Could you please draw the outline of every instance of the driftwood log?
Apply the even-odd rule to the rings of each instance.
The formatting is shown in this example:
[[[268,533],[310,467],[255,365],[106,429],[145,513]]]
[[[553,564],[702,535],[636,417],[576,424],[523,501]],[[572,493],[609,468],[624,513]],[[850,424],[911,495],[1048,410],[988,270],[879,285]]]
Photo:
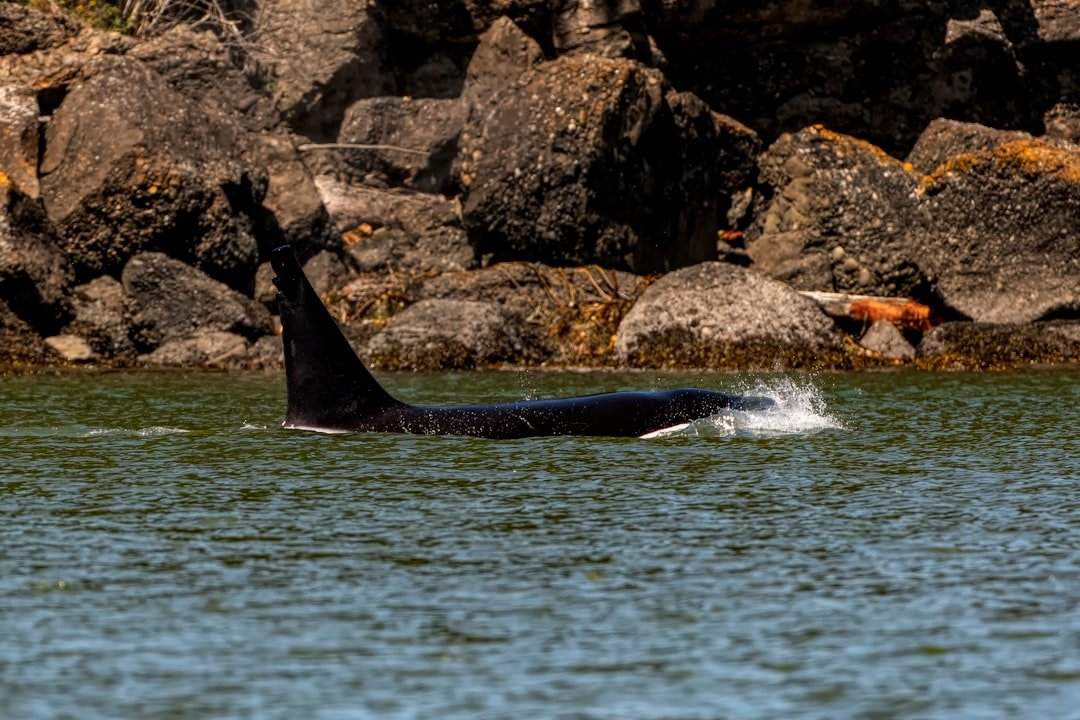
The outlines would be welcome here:
[[[818,303],[827,315],[837,318],[846,318],[871,324],[878,320],[887,320],[901,330],[915,330],[925,334],[936,323],[928,306],[906,298],[857,295],[843,293],[810,291],[800,291],[801,295],[808,297]]]

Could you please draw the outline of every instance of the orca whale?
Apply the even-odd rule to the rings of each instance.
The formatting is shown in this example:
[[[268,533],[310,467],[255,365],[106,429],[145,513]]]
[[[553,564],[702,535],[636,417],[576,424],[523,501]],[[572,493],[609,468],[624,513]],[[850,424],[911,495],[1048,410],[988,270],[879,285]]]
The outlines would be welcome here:
[[[762,397],[742,397],[708,390],[687,388],[662,391],[620,392],[564,398],[462,406],[415,406],[394,398],[381,386],[363,364],[309,282],[290,246],[273,249],[271,261],[282,328],[287,390],[287,411],[282,427],[327,432],[381,432],[471,436],[496,439],[567,435],[637,437],[654,435],[727,410],[756,410],[773,406],[772,400]]]

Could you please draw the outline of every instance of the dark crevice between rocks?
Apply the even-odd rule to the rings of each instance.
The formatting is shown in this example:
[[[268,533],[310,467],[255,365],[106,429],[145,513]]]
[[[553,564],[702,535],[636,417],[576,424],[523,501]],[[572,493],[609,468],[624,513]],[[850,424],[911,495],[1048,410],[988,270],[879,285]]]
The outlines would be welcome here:
[[[456,43],[449,41],[433,46],[420,40],[406,36],[392,39],[392,62],[395,69],[395,83],[399,94],[419,98],[433,98],[452,99],[460,96],[465,83],[465,68],[477,44],[475,37]],[[423,73],[429,62],[440,60],[440,56],[450,62],[443,65],[443,73]]]
[[[301,97],[286,114],[286,124],[293,133],[307,138],[315,143],[332,143],[337,141],[347,109],[357,100],[384,95],[400,95],[400,88],[390,82],[383,87],[358,90],[358,78],[363,76],[365,62],[363,58],[358,57],[341,65],[325,84],[315,86]]]
[[[32,329],[43,337],[54,335],[70,320],[70,314],[64,309],[44,303],[34,280],[22,273],[0,276],[0,298],[4,298],[8,306],[14,314],[27,323]]]
[[[1035,109],[1041,123],[1046,112],[1056,104],[1064,102],[1080,103],[1080,95],[1075,91],[1080,77],[1080,64],[1076,60],[1080,55],[1080,39],[1035,45],[1021,56],[1028,70],[1025,80],[1034,86],[1033,91]],[[1046,127],[1041,124],[1031,132],[1035,135],[1043,135]]]
[[[260,263],[269,261],[273,249],[282,245],[286,244],[284,232],[275,214],[263,206],[259,205],[250,209],[248,215],[252,223],[252,229],[257,243],[258,255]]]
[[[458,155],[460,136],[455,136],[433,150],[429,156],[428,161],[424,168],[418,175],[418,181],[419,189],[426,192],[439,193],[451,197],[460,194],[463,189],[459,186],[457,177],[452,171],[455,160]]]
[[[71,308],[65,299],[47,299],[37,285],[41,278],[34,278],[35,272],[17,266],[13,272],[0,273],[0,297],[11,311],[44,337],[55,334],[71,320]],[[50,236],[48,221],[38,202],[18,194],[8,210],[13,224],[25,233],[43,239]]]
[[[1052,309],[1037,319],[1036,322],[1068,321],[1073,320],[1080,320],[1080,300],[1075,303],[1070,305],[1061,306]]]
[[[66,85],[57,85],[38,89],[35,94],[38,107],[39,120],[38,127],[37,155],[36,162],[36,171],[39,177],[46,150],[46,144],[45,127],[48,120],[62,103],[67,94],[68,89]]]

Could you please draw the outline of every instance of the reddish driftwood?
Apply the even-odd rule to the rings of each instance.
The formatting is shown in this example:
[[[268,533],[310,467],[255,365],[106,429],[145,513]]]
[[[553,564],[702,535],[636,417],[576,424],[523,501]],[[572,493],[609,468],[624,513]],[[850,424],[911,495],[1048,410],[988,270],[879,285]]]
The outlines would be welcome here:
[[[933,324],[930,307],[906,298],[880,297],[828,292],[803,291],[799,293],[814,300],[822,307],[825,313],[833,317],[849,318],[871,324],[878,320],[887,320],[900,329],[916,330],[924,333],[930,330]]]

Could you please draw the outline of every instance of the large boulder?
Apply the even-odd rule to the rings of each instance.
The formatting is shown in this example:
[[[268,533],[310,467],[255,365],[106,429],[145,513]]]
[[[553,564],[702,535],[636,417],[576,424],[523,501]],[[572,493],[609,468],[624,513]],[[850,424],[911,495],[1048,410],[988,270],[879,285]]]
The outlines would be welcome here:
[[[87,283],[76,286],[71,290],[72,319],[64,329],[66,335],[82,338],[92,349],[97,356],[116,364],[125,364],[134,360],[138,353],[132,338],[132,327],[128,314],[127,302],[122,284],[110,276],[101,276]]]
[[[208,276],[202,272],[164,254],[150,252],[136,255],[125,266],[122,275],[123,288],[128,300],[128,311],[134,327],[133,336],[140,350],[151,351],[167,343],[191,338],[204,331],[221,331],[235,334],[251,340],[274,332],[273,320],[265,307]]]
[[[367,343],[364,355],[372,367],[390,370],[421,370],[470,369],[508,362],[519,363],[535,360],[542,352],[535,337],[521,317],[493,303],[463,300],[423,300],[410,306],[393,317],[387,326]]]
[[[849,362],[834,326],[813,301],[803,297],[784,284],[756,272],[725,263],[708,262],[669,273],[647,289],[619,325],[615,348],[616,356],[631,366],[668,368],[689,367],[755,369],[843,367]]]
[[[143,250],[160,250],[191,263],[233,287],[249,287],[257,265],[257,250],[248,215],[263,197],[265,178],[245,167],[237,146],[240,129],[226,117],[193,106],[150,70],[133,61],[123,60],[71,89],[47,125],[45,151],[40,166],[42,195],[46,210],[80,279],[88,279],[103,273],[117,274],[128,258]]]
[[[375,174],[380,182],[431,193],[448,192],[451,188],[451,168],[458,151],[458,143],[468,108],[460,99],[393,97],[359,99],[346,110],[337,141],[343,146],[322,154],[332,165],[336,175],[352,182],[362,182],[371,174]],[[348,147],[348,145],[364,145],[369,147]]]
[[[627,60],[575,55],[542,64],[497,96],[493,110],[479,119],[460,155],[461,182],[468,187],[463,212],[466,227],[481,253],[497,260],[527,259],[560,265],[594,263],[641,272],[661,271],[716,257],[717,233],[724,225],[732,194],[750,183],[757,137],[739,124],[716,114],[695,96],[673,92],[659,72]]]
[[[154,71],[175,91],[194,102],[211,108],[234,119],[239,125],[252,132],[264,132],[278,125],[281,119],[265,87],[257,84],[238,65],[234,58],[235,54],[210,29],[200,29],[187,25],[177,25],[156,36],[142,39],[127,52],[125,56],[137,60]]]
[[[927,178],[921,187],[930,224],[920,230],[921,262],[945,305],[960,315],[979,322],[1022,323],[1045,319],[1080,316],[1080,222],[1080,146],[1036,140],[1014,140],[994,147],[956,155]]]
[[[747,235],[749,253],[757,270],[789,283],[798,290],[817,290],[880,295],[899,295],[925,299],[927,281],[917,264],[918,253],[908,247],[907,232],[920,211],[920,174],[870,143],[830,131],[820,125],[778,139],[760,159],[760,183],[755,221]]]
[[[295,131],[319,141],[334,141],[346,109],[359,98],[391,94],[395,91],[392,71],[388,64],[385,34],[373,0],[267,0],[259,3],[256,24],[261,51],[259,56],[269,67],[274,94]]]
[[[86,80],[137,45],[135,38],[117,33],[95,29],[59,14],[45,12],[12,2],[2,2],[0,6],[0,77],[6,83],[35,88],[44,114],[49,114],[71,85]]]
[[[904,362],[913,360],[916,354],[915,348],[911,345],[900,330],[889,320],[879,319],[873,323],[859,339],[859,345],[883,358],[898,362]]]
[[[499,18],[480,36],[478,44],[467,65],[460,97],[474,114],[483,115],[488,111],[488,105],[498,93],[514,84],[527,71],[544,61],[544,52],[538,43],[509,18],[504,16]]]
[[[182,339],[172,340],[164,343],[151,352],[140,356],[138,361],[144,364],[171,367],[228,367],[241,364],[248,354],[250,345],[245,338],[237,334],[218,330],[201,329]]]
[[[20,55],[51,48],[61,44],[79,32],[79,23],[61,14],[43,13],[24,5],[12,2],[0,3],[0,55]]]

